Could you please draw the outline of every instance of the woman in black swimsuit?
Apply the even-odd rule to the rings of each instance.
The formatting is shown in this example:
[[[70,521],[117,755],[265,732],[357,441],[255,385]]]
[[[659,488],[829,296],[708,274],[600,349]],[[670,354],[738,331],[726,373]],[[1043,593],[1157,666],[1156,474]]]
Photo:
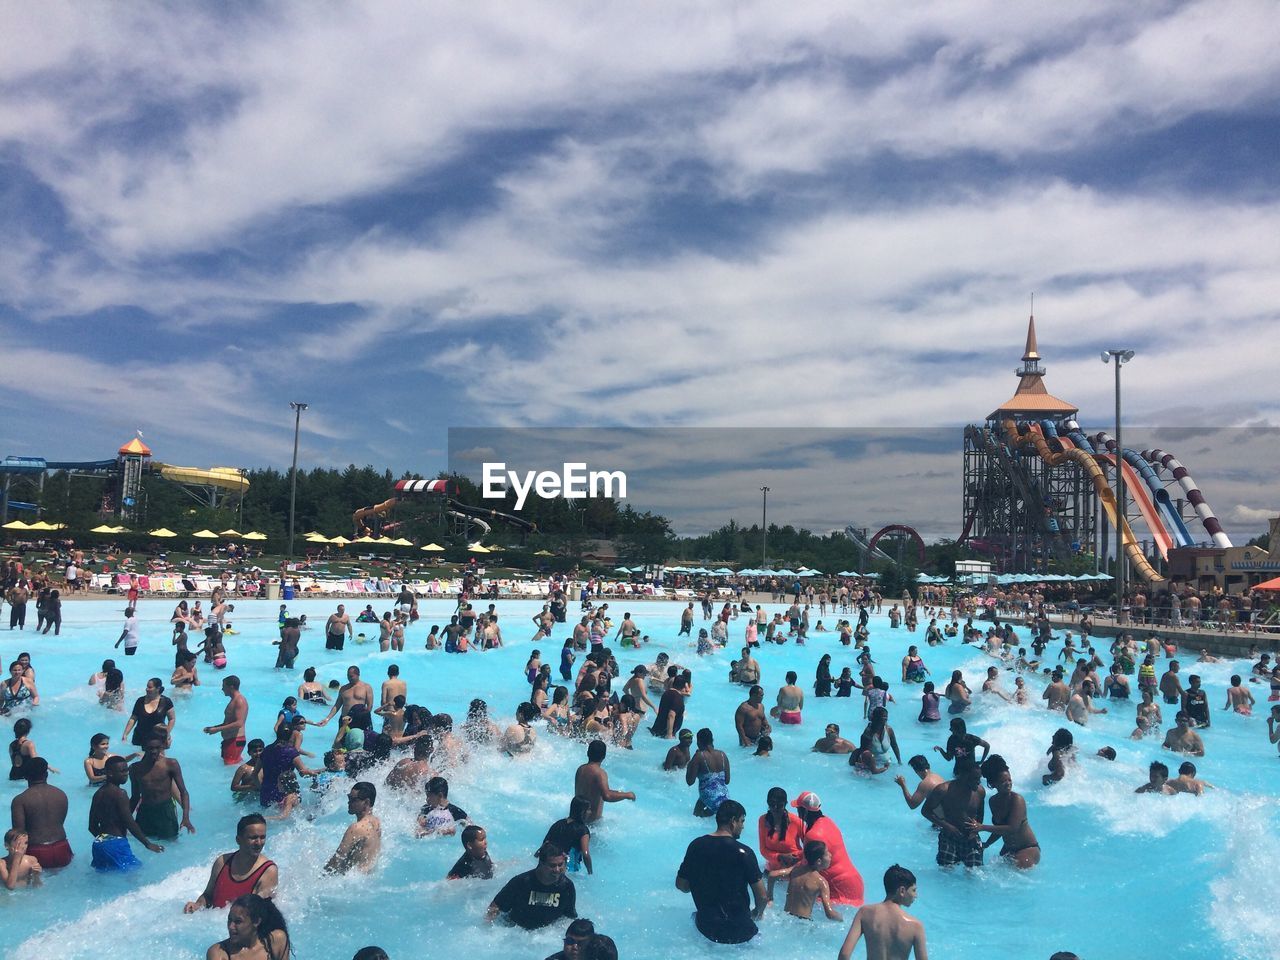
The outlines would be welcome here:
[[[122,735],[122,739],[133,733],[131,742],[137,746],[144,747],[153,734],[162,734],[167,745],[175,721],[174,704],[168,697],[163,696],[164,686],[159,677],[153,677],[147,681],[146,694],[142,697],[137,698]]]

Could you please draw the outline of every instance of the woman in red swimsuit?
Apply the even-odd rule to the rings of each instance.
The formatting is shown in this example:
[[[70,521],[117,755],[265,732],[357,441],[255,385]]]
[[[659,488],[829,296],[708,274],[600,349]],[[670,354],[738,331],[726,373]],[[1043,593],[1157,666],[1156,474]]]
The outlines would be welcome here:
[[[207,907],[224,908],[239,897],[251,893],[268,899],[274,894],[278,881],[277,864],[261,855],[266,843],[266,822],[262,814],[252,813],[241,818],[237,825],[236,837],[238,849],[232,853],[224,854],[215,858],[205,890],[196,900],[186,904],[183,912],[192,913]]]

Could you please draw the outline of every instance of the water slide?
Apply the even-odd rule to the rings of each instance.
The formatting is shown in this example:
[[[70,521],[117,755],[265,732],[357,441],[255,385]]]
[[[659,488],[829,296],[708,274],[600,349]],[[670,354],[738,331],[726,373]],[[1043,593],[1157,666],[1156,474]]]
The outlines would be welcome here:
[[[1189,546],[1194,542],[1171,499],[1152,467],[1137,451],[1126,448],[1122,451],[1124,459],[1130,468],[1138,473],[1154,501],[1172,541],[1176,540],[1178,546]],[[1106,432],[1098,432],[1094,438],[1097,444],[1114,455],[1117,447],[1114,439]],[[1126,485],[1131,483],[1130,471],[1126,469],[1125,476]]]
[[[877,547],[873,551],[870,545],[857,528],[852,525],[847,525],[844,530],[845,534],[865,556],[896,563],[894,559]]]
[[[1118,513],[1115,497],[1107,482],[1105,474],[1092,455],[1074,446],[1059,453],[1052,452],[1040,430],[1029,430],[1025,436],[1019,434],[1017,424],[1010,418],[1002,422],[1009,444],[1015,448],[1031,446],[1046,463],[1052,466],[1069,460],[1077,463],[1093,483],[1099,500],[1110,523],[1118,530],[1123,548],[1135,573],[1149,583],[1159,583],[1165,580],[1151,565],[1144,555],[1126,519]]]
[[[205,487],[213,487],[234,492],[242,495],[249,489],[249,482],[244,472],[238,468],[224,467],[199,468],[173,465],[152,461],[149,465],[151,469],[159,472],[162,478],[178,484]]]
[[[363,521],[368,517],[387,513],[394,508],[398,501],[393,497],[383,502],[370,507],[360,508],[353,513],[353,523],[357,536],[368,534],[369,529]]]
[[[401,501],[411,496],[426,495],[437,495],[445,497],[446,513],[475,525],[480,529],[482,537],[491,533],[490,520],[499,521],[527,532],[536,531],[536,524],[516,515],[489,508],[471,506],[462,502],[452,495],[456,490],[456,485],[447,479],[428,480],[417,479],[397,481],[394,486],[396,496],[374,506],[359,509],[352,515],[357,533],[364,529],[364,522],[368,517],[387,513]]]
[[[1159,449],[1141,451],[1141,456],[1153,465],[1157,465],[1169,471],[1182,488],[1216,547],[1229,548],[1232,544],[1199,488],[1185,467],[1171,454]]]

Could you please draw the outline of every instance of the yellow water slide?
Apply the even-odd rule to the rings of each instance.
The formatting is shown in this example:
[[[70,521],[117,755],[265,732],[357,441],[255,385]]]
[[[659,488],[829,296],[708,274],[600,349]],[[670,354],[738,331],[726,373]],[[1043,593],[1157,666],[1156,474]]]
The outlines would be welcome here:
[[[249,489],[249,482],[243,470],[230,467],[220,467],[202,468],[179,466],[153,462],[152,467],[157,470],[164,479],[180,484],[195,486],[215,487],[243,495]]]
[[[364,522],[369,516],[384,514],[393,509],[399,501],[395,498],[391,498],[383,502],[369,507],[360,508],[353,513],[353,522],[357,535],[366,534],[370,531]]]
[[[1149,584],[1163,582],[1164,578],[1154,569],[1144,555],[1126,519],[1118,514],[1114,493],[1108,485],[1105,474],[1092,455],[1077,448],[1067,449],[1060,453],[1052,451],[1044,437],[1038,431],[1033,431],[1024,436],[1019,434],[1016,424],[1011,418],[1002,422],[1009,444],[1013,447],[1032,447],[1038,456],[1050,466],[1055,466],[1069,460],[1077,463],[1093,483],[1104,510],[1112,526],[1119,531],[1124,550],[1135,573]]]

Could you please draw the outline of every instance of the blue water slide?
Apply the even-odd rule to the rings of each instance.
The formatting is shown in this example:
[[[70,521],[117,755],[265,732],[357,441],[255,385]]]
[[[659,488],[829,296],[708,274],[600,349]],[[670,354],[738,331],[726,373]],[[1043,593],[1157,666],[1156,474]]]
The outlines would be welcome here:
[[[1124,459],[1138,472],[1149,489],[1167,529],[1173,532],[1179,546],[1192,546],[1194,542],[1188,529],[1173,504],[1168,492],[1160,482],[1150,464],[1136,451],[1126,448],[1123,452]]]

